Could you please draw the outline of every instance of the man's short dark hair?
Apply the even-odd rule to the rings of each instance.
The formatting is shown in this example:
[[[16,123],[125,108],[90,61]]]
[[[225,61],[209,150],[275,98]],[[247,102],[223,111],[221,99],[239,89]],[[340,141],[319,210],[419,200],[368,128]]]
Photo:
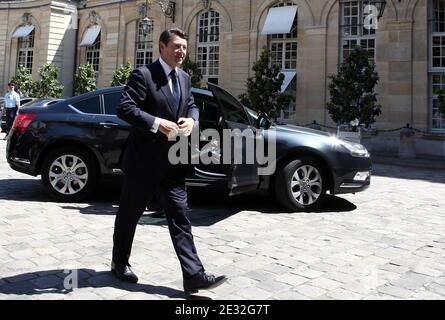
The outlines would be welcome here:
[[[173,36],[174,35],[175,35],[183,39],[188,40],[188,35],[182,30],[178,28],[172,28],[166,30],[161,33],[159,41],[161,44],[161,42],[167,45]]]

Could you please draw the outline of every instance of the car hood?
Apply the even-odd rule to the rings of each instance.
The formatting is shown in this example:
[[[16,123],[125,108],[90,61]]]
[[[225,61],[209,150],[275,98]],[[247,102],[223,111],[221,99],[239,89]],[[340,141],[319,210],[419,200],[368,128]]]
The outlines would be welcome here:
[[[294,125],[288,124],[284,125],[275,125],[271,127],[276,129],[277,133],[289,134],[293,133],[304,134],[321,137],[328,137],[332,135],[330,134],[322,131]]]

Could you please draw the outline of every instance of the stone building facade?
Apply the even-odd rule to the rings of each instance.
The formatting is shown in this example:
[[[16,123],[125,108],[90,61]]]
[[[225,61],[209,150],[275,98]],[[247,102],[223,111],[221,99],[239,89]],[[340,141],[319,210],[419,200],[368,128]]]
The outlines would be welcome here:
[[[285,89],[290,91],[295,99],[282,115],[283,120],[302,125],[315,121],[326,126],[334,125],[326,109],[326,103],[329,99],[329,75],[336,73],[339,64],[352,45],[359,44],[373,55],[380,78],[377,90],[382,112],[375,126],[381,131],[408,125],[435,136],[445,134],[445,122],[437,109],[437,90],[445,87],[445,0],[387,0],[383,16],[373,30],[365,29],[362,24],[367,15],[364,9],[364,0],[174,0],[174,17],[170,6],[167,16],[156,0],[145,9],[145,1],[92,0],[86,1],[66,1],[36,0],[32,1],[0,1],[0,87],[4,88],[7,82],[14,74],[19,63],[27,63],[36,78],[39,66],[47,62],[54,62],[61,71],[60,79],[66,88],[64,94],[70,95],[73,75],[79,63],[92,62],[98,71],[98,87],[108,86],[116,69],[127,61],[138,64],[154,61],[158,56],[158,41],[161,31],[172,26],[179,26],[190,35],[189,56],[199,64],[204,74],[204,80],[217,83],[237,96],[245,91],[246,81],[252,74],[252,67],[265,45],[274,52],[274,61],[280,63],[286,76]],[[22,26],[34,26],[31,58],[26,37],[18,37],[29,30]],[[143,32],[140,24],[145,15],[152,21],[150,27]],[[288,31],[269,34],[267,28],[281,26]],[[271,11],[278,12],[279,7],[289,7],[274,17]],[[296,14],[289,14],[295,8]]]

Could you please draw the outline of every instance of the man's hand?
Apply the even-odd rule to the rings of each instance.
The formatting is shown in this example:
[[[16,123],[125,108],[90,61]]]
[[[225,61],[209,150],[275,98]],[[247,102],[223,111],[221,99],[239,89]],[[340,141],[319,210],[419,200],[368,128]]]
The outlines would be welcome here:
[[[168,120],[162,119],[160,121],[159,128],[158,130],[160,131],[169,138],[170,138],[174,136],[179,132],[179,128],[177,124]]]
[[[189,136],[191,133],[193,129],[194,123],[194,119],[192,118],[179,118],[178,122],[179,132],[185,136]]]

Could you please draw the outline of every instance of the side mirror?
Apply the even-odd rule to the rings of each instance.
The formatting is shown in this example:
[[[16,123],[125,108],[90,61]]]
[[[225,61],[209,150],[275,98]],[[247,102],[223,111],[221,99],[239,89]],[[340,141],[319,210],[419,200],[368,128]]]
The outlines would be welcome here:
[[[263,128],[267,130],[268,129],[271,127],[272,123],[269,118],[268,115],[264,112],[260,112],[258,117],[257,120],[257,127],[259,128]]]

